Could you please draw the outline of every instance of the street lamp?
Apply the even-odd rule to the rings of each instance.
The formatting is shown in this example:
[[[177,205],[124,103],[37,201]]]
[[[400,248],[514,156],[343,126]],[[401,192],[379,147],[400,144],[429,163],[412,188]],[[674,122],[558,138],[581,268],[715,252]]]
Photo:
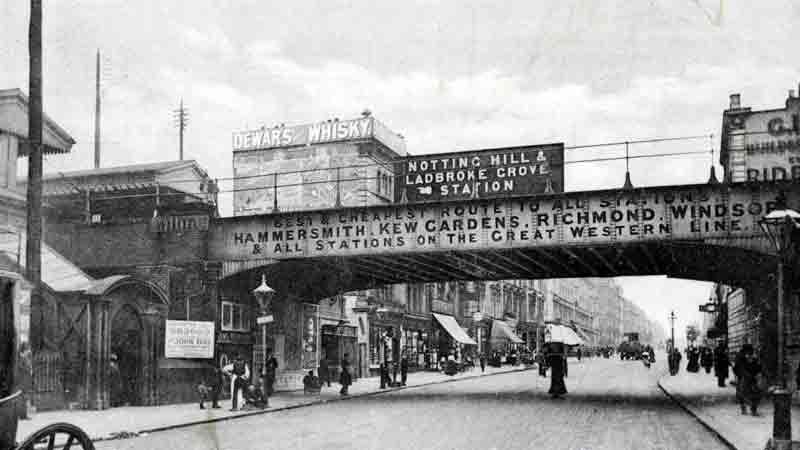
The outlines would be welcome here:
[[[777,368],[778,385],[773,392],[774,411],[773,420],[773,433],[768,448],[775,449],[791,449],[791,394],[787,386],[784,356],[785,351],[784,322],[785,290],[785,266],[791,256],[793,231],[798,228],[798,221],[800,221],[800,212],[788,209],[779,209],[771,212],[758,222],[764,234],[768,237],[778,253],[777,282]]]
[[[266,339],[267,333],[267,324],[273,322],[274,318],[271,312],[271,301],[276,291],[266,284],[266,279],[264,274],[262,274],[261,284],[252,291],[259,305],[260,315],[256,321],[258,325],[261,325],[262,333],[262,372],[265,376],[262,376],[262,391],[267,395],[266,377],[267,349]]]

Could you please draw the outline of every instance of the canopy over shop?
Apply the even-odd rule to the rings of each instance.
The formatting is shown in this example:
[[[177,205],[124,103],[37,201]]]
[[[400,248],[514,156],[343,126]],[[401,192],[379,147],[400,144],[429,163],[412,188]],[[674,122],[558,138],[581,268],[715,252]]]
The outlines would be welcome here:
[[[493,349],[509,349],[518,344],[524,344],[524,341],[518,336],[515,333],[506,322],[498,320],[493,320],[491,334],[490,342]]]
[[[566,326],[557,324],[547,324],[545,331],[545,343],[562,343],[568,346],[582,345],[584,343],[574,330]]]
[[[453,316],[441,314],[433,313],[434,317],[445,333],[439,333],[438,360],[446,357],[452,353],[457,360],[461,360],[463,355],[461,347],[465,345],[473,346],[477,347],[477,342],[470,337],[461,327]]]

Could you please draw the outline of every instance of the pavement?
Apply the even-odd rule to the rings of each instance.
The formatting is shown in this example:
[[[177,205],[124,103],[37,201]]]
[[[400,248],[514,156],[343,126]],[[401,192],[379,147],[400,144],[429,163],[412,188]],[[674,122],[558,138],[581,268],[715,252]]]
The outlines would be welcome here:
[[[663,390],[703,424],[717,434],[728,444],[729,448],[739,450],[763,449],[771,436],[773,419],[773,407],[771,398],[765,395],[758,409],[759,416],[742,415],[735,397],[735,386],[730,385],[730,377],[725,388],[717,387],[717,381],[712,372],[707,375],[703,369],[697,373],[688,373],[683,366],[676,376],[665,375],[659,381],[659,386]],[[800,429],[800,408],[796,404],[792,409],[792,427],[796,440]],[[798,448],[796,443],[794,448]]]
[[[636,450],[727,450],[727,446],[659,390],[657,382],[666,371],[665,367],[645,368],[640,362],[585,358],[581,363],[571,359],[566,383],[569,393],[562,399],[551,399],[547,392],[551,380],[539,376],[535,370],[502,373],[482,377],[462,378],[454,382],[430,384],[395,390],[379,395],[367,395],[300,408],[296,408],[220,422],[172,429],[129,439],[109,440],[95,443],[98,450],[120,450],[176,448],[198,450],[303,449],[469,449]]]
[[[264,410],[239,411],[235,412],[229,411],[231,404],[230,400],[219,401],[222,408],[200,410],[198,403],[139,407],[134,406],[113,408],[104,410],[64,410],[35,413],[31,420],[20,421],[17,436],[21,440],[50,424],[60,422],[70,423],[83,429],[92,440],[99,441],[111,439],[127,438],[180,427],[218,422],[238,418],[324,403],[350,399],[404,388],[379,389],[379,376],[356,379],[349,391],[350,395],[345,397],[339,395],[340,384],[332,382],[331,387],[324,386],[319,395],[306,395],[301,391],[279,392],[270,397],[270,407]],[[409,373],[407,387],[421,386],[530,369],[524,366],[503,366],[499,368],[487,367],[484,374],[477,368],[450,376],[437,372],[423,371]]]

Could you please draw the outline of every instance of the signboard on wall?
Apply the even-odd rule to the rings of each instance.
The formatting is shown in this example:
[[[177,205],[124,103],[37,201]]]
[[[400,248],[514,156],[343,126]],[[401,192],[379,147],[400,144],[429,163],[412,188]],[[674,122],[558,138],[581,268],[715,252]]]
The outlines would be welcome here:
[[[214,222],[210,244],[211,257],[223,260],[278,259],[460,250],[505,249],[519,247],[613,242],[619,243],[653,239],[701,239],[761,236],[758,220],[774,208],[777,189],[762,188],[759,199],[746,189],[721,190],[710,185],[644,189],[622,193],[615,191],[576,193],[514,199],[383,206],[230,218]]]
[[[193,321],[167,320],[165,330],[165,357],[170,358],[191,358],[208,359],[213,358],[214,350],[214,322],[210,321]]]
[[[800,180],[800,108],[795,104],[786,109],[756,112],[733,120],[739,120],[735,125],[745,133],[738,135],[734,134],[731,143],[744,146],[744,180],[732,180],[736,181]]]
[[[233,133],[233,151],[239,151],[308,145],[339,141],[362,139],[373,136],[373,119],[369,117],[341,121],[336,120],[286,127],[261,128],[259,129]]]
[[[564,143],[449,153],[408,157],[396,162],[396,200],[402,203],[465,199],[476,199],[531,195],[545,193],[564,192]]]

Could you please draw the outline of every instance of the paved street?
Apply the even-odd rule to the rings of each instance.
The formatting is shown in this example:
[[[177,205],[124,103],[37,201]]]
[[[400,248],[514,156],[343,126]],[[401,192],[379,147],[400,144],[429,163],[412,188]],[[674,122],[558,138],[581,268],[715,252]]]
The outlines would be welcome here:
[[[519,372],[402,390],[386,394],[365,397],[151,434],[133,439],[99,442],[98,449],[154,449],[165,448],[238,450],[275,448],[332,449],[359,448],[434,449],[525,449],[534,448],[557,449],[725,449],[721,442],[663,395],[657,386],[658,376],[664,372],[663,364],[648,370],[640,362],[597,359],[579,363],[572,361],[567,385],[570,393],[565,400],[552,400],[547,395],[548,379],[538,377],[536,370]]]

